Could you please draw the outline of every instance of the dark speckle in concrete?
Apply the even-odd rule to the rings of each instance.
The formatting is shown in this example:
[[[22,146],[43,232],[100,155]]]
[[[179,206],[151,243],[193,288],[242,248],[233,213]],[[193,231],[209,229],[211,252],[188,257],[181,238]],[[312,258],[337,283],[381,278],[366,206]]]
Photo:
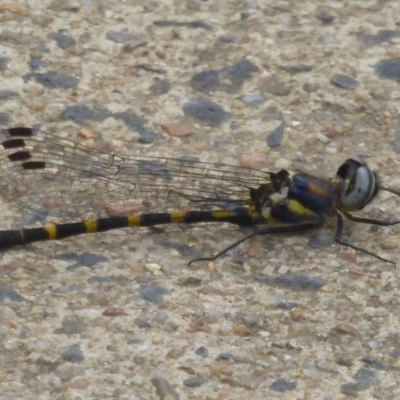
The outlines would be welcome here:
[[[4,125],[2,126],[9,125],[11,122],[11,118],[9,114],[0,112],[0,125]]]
[[[199,387],[203,385],[207,382],[207,380],[201,377],[195,376],[184,380],[183,383],[186,387],[192,388]]]
[[[116,43],[125,43],[130,40],[132,40],[136,37],[132,34],[127,30],[129,29],[125,28],[118,32],[117,31],[109,30],[106,34],[106,39],[107,39]]]
[[[232,43],[236,41],[237,40],[237,36],[233,33],[225,33],[227,34],[223,34],[218,37],[218,40],[223,43]]]
[[[26,300],[18,293],[12,288],[3,286],[0,286],[0,302],[6,301],[19,302]]]
[[[0,57],[0,72],[4,72],[7,68],[10,61],[11,61],[10,58],[6,57]]]
[[[151,324],[149,320],[146,318],[135,318],[134,321],[135,325],[142,329],[149,329],[151,328]]]
[[[396,359],[396,360],[400,358],[400,349],[397,348],[395,349],[392,351],[391,350],[390,356],[391,358]]]
[[[195,350],[195,354],[200,356],[204,358],[207,358],[209,355],[208,349],[204,346],[202,346],[200,347]]]
[[[357,382],[347,383],[342,385],[342,392],[346,393],[350,393],[355,392],[364,391],[370,388],[370,387],[378,385],[380,381],[374,372],[370,370],[365,368],[360,368],[357,372],[352,378]]]
[[[55,332],[58,334],[71,335],[80,334],[85,330],[86,326],[82,319],[78,317],[70,317],[63,320],[61,328],[57,329]]]
[[[333,21],[335,17],[331,14],[325,11],[320,11],[316,16],[319,20],[325,23],[329,23]]]
[[[151,143],[157,140],[165,138],[162,134],[153,131],[146,127],[146,121],[135,114],[131,112],[120,112],[112,115],[117,119],[121,120],[129,127],[138,132],[140,136],[139,142],[145,144]]]
[[[400,59],[389,59],[385,60],[382,60],[375,65],[375,71],[378,76],[383,79],[400,80]]]
[[[19,93],[16,92],[11,90],[0,90],[0,100],[4,101],[11,100],[11,99],[19,97]]]
[[[110,283],[114,282],[115,279],[111,276],[93,276],[88,279],[88,283],[92,284],[101,283]]]
[[[61,382],[67,382],[71,381],[74,377],[80,377],[85,375],[85,369],[80,366],[68,363],[68,364],[64,363],[63,364],[58,366],[58,367],[54,372],[55,376],[59,378]],[[54,370],[54,368],[51,369]]]
[[[245,357],[236,356],[236,355],[229,353],[222,353],[218,355],[217,359],[220,360],[232,360],[236,363],[247,364],[255,364],[251,360]]]
[[[195,99],[187,103],[183,107],[183,111],[186,118],[193,118],[212,125],[219,125],[230,120],[230,113],[226,112],[222,107],[213,102],[207,101],[200,99]]]
[[[352,367],[354,364],[350,359],[342,357],[338,357],[340,358],[337,358],[336,363],[339,365],[344,366],[348,368]]]
[[[395,370],[399,371],[400,367],[399,367],[392,365],[385,364],[380,361],[373,358],[369,356],[365,356],[360,359],[360,361],[364,362],[366,365],[374,369],[376,369],[382,371],[386,371]]]
[[[275,96],[288,96],[291,92],[292,89],[290,84],[286,82],[284,82],[278,77],[274,76],[265,81],[261,88],[261,91],[264,92],[271,94]]]
[[[171,399],[172,400],[179,400],[180,398],[179,394],[177,392],[167,380],[163,378],[159,377],[151,378],[151,382],[154,387],[156,391],[156,395],[158,399],[163,400]]]
[[[279,126],[267,135],[267,143],[270,148],[277,148],[281,146],[281,144],[286,124],[285,120],[282,117],[282,120]]]
[[[282,379],[275,380],[270,387],[271,390],[278,392],[284,392],[289,391],[295,389],[296,385],[297,385],[296,382],[292,381],[286,381],[288,380],[282,378]]]
[[[3,29],[0,33],[0,42],[12,44],[22,45],[26,45],[31,38],[28,36],[19,34],[10,30]]]
[[[157,81],[152,85],[151,85],[150,89],[153,95],[156,96],[162,95],[168,93],[171,88],[171,84],[168,78],[164,78],[162,79]]]
[[[133,66],[133,68],[140,69],[149,72],[165,75],[166,73],[166,71],[165,70],[153,67],[149,64],[137,64]]]
[[[191,11],[200,11],[201,9],[201,5],[198,1],[194,0],[188,0],[186,3],[186,8]]]
[[[79,37],[79,43],[84,45],[90,42],[92,38],[92,34],[91,36],[90,32],[83,32]]]
[[[252,74],[258,72],[259,68],[248,60],[244,59],[230,66],[226,67],[221,70],[221,74],[224,78],[228,78],[232,83],[235,88],[239,89],[246,80],[250,80],[252,78]]]
[[[51,72],[39,73],[30,73],[26,74],[23,78],[25,82],[35,78],[36,82],[37,82],[45,87],[52,89],[58,88],[65,89],[69,89],[74,88],[78,85],[79,81],[78,79],[71,76],[59,73],[55,71],[49,71]]]
[[[260,275],[256,278],[257,281],[266,283],[268,286],[282,287],[296,291],[317,291],[322,287],[326,285],[326,281],[320,278],[302,274],[289,274],[276,277],[271,277]]]
[[[358,86],[358,81],[351,77],[347,75],[341,74],[334,74],[331,79],[331,83],[340,88],[351,90],[349,89],[353,89]]]
[[[66,107],[62,114],[62,118],[66,120],[71,120],[80,125],[85,125],[87,120],[98,121],[102,121],[107,118],[109,118],[112,114],[107,111],[99,111],[91,109],[84,105],[75,105]]]
[[[61,9],[61,11],[73,13],[78,13],[80,11],[80,7],[76,5],[72,6],[67,5],[63,5]]]
[[[70,106],[65,109],[62,114],[62,119],[71,120],[80,125],[85,125],[87,120],[98,121],[103,121],[104,119],[112,117],[118,120],[122,120],[128,127],[140,134],[139,142],[146,144],[151,143],[156,140],[164,138],[162,134],[153,131],[146,127],[147,122],[142,118],[131,112],[124,112],[112,113],[106,110],[95,110],[83,105],[77,105],[73,106]]]
[[[36,70],[42,68],[46,68],[48,64],[47,63],[46,61],[36,58],[29,60],[28,65],[29,65],[31,69]]]
[[[212,26],[206,23],[198,21],[183,22],[179,22],[170,20],[157,20],[153,22],[155,26],[166,27],[186,27],[196,29],[212,30]]]
[[[72,344],[72,345],[64,347],[60,349],[60,353],[63,359],[69,362],[74,363],[79,363],[83,361],[84,361],[84,356],[79,344]]]
[[[47,36],[48,38],[54,40],[57,44],[58,47],[64,50],[66,50],[74,46],[76,43],[75,39],[69,36],[62,33],[56,32],[52,32],[54,33],[49,33]]]
[[[193,89],[203,92],[222,91],[233,93],[237,92],[242,86],[244,82],[251,79],[253,74],[254,73],[259,71],[258,67],[246,59],[243,59],[229,66],[216,70],[208,70],[202,71],[194,75],[191,80],[191,85]],[[229,84],[222,84],[226,81],[229,81]]]
[[[370,47],[384,43],[390,42],[394,39],[400,38],[400,31],[392,30],[384,29],[386,30],[381,30],[376,34],[358,34],[357,37],[366,47]]]
[[[203,92],[209,92],[217,90],[220,85],[219,71],[215,70],[207,70],[198,73],[193,76],[191,80],[191,85],[193,89]]]
[[[200,258],[202,253],[197,249],[193,247],[188,245],[187,243],[183,243],[178,241],[171,240],[164,238],[159,238],[161,239],[157,239],[157,243],[162,246],[169,248],[172,248],[179,252],[183,257],[191,259]]]
[[[308,93],[312,93],[318,91],[320,89],[320,85],[318,83],[312,82],[305,82],[302,87],[304,91]]]
[[[393,146],[392,146],[394,150],[398,153],[400,152],[400,126],[395,134],[395,137],[393,142]]]
[[[301,73],[308,72],[312,71],[313,67],[312,65],[304,64],[299,64],[295,65],[282,65],[278,68],[289,73],[293,75],[296,74]]]
[[[162,302],[165,295],[168,295],[172,293],[167,289],[158,285],[140,285],[139,289],[139,293],[143,299],[149,302],[156,304],[158,304]]]
[[[74,262],[67,267],[67,271],[73,271],[79,268],[83,267],[87,267],[91,268],[96,266],[100,263],[110,261],[105,257],[97,254],[91,253],[80,253],[82,254],[74,253],[66,253],[57,255],[51,257],[51,259],[57,260],[61,260],[69,262],[70,260]]]

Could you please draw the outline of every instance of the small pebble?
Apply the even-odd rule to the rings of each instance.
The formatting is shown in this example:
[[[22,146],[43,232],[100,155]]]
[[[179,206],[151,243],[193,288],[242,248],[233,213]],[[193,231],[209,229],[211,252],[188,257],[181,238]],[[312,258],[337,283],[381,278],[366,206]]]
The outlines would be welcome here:
[[[250,334],[251,332],[251,331],[246,325],[242,324],[238,325],[234,325],[232,329],[232,330],[235,335],[242,336],[246,336]]]
[[[151,379],[151,383],[155,388],[156,392],[156,396],[161,400],[171,399],[174,400],[179,400],[180,398],[179,394],[176,391],[166,379],[160,377],[156,377]]]
[[[73,380],[70,385],[71,388],[74,389],[82,390],[87,388],[89,386],[89,382],[87,379],[83,378],[79,378],[74,380]]]
[[[165,311],[160,311],[158,312],[157,312],[154,318],[154,321],[158,323],[162,323],[166,322],[169,318],[169,316],[167,312]]]
[[[183,348],[176,348],[169,350],[166,356],[167,358],[174,359],[178,359],[182,357],[185,353],[185,349]]]
[[[291,165],[291,161],[287,159],[283,158],[280,158],[276,160],[274,164],[274,168],[277,170],[284,169],[288,169]]]
[[[145,265],[145,267],[148,271],[153,273],[154,274],[158,273],[161,269],[161,266],[157,264],[153,263],[149,263]]]
[[[381,247],[386,250],[393,250],[398,248],[399,246],[399,242],[397,239],[390,237],[384,237],[384,236],[380,238],[379,242]]]
[[[193,388],[198,387],[204,385],[207,381],[206,379],[199,377],[192,377],[183,381],[184,385],[187,387]]]
[[[240,98],[241,101],[246,104],[254,106],[263,104],[266,100],[265,98],[259,95],[254,95],[254,94],[252,95],[247,95]]]
[[[368,347],[373,350],[374,350],[380,347],[380,343],[374,340],[368,342]]]
[[[103,311],[102,315],[107,316],[113,317],[125,315],[128,315],[123,309],[115,307],[110,307]]]
[[[318,19],[325,23],[329,23],[333,21],[334,20],[334,16],[330,14],[325,11],[320,11],[316,16]]]
[[[162,344],[163,342],[163,338],[160,336],[156,334],[154,334],[151,339],[152,344],[159,345],[157,344]]]
[[[278,392],[285,392],[291,390],[293,390],[296,386],[296,382],[292,381],[288,381],[285,379],[281,378],[272,383],[272,384],[270,387],[271,390]]]
[[[242,154],[240,157],[238,162],[241,167],[248,168],[256,169],[260,170],[267,167],[268,166],[267,157],[265,154],[253,153],[251,154]]]
[[[228,34],[223,34],[218,37],[218,40],[222,42],[228,43],[235,42],[237,40],[237,36],[235,34],[231,33],[226,33]]]
[[[194,132],[192,125],[191,125],[187,123],[168,123],[170,124],[165,124],[161,125],[161,128],[169,135],[175,137],[183,137],[192,135]]]
[[[351,325],[347,323],[338,323],[333,329],[336,333],[343,334],[347,334],[353,336],[358,336],[359,334],[358,330],[354,327]]]
[[[358,81],[351,77],[343,74],[336,74],[331,78],[331,82],[335,85],[340,88],[347,89],[353,89],[357,87],[359,83],[358,82]]]
[[[241,318],[242,322],[247,326],[252,327],[257,326],[260,322],[260,320],[258,316],[254,315],[243,315]]]
[[[195,354],[200,356],[204,358],[207,358],[209,355],[209,353],[206,347],[202,346],[200,347],[195,350]]]

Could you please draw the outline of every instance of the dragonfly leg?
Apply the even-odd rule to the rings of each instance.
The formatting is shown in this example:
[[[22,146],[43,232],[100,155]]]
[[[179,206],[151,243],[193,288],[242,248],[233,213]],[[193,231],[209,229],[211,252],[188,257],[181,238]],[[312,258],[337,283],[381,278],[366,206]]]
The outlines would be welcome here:
[[[392,261],[382,257],[374,253],[360,247],[354,245],[347,242],[342,239],[343,227],[343,218],[341,214],[338,214],[337,219],[337,226],[335,238],[336,242],[341,245],[363,253],[371,256],[377,259],[391,264],[395,266],[397,265]],[[400,221],[396,221],[393,223],[387,223],[384,221],[369,219],[361,218],[352,216],[351,214],[345,213],[346,218],[349,214],[352,217],[351,220],[356,222],[373,224],[383,226],[393,225],[400,222]]]
[[[294,225],[273,226],[258,230],[234,242],[230,245],[219,252],[215,256],[194,259],[189,262],[188,265],[189,266],[195,262],[204,261],[214,261],[226,253],[240,244],[257,235],[261,235],[287,233],[291,233],[304,231],[320,227],[324,222],[324,218],[319,218],[314,221],[301,223]]]
[[[210,257],[199,258],[191,260],[188,264],[188,266],[191,266],[193,262],[208,261],[214,261],[226,253],[233,248],[237,246],[250,238],[259,234],[258,230],[255,232],[250,233],[252,234],[247,235],[240,239],[234,242],[230,245],[219,252],[215,255]]]
[[[381,226],[390,226],[400,224],[400,220],[396,221],[390,221],[378,220],[366,218],[358,217],[354,216],[348,212],[344,211],[341,211],[346,218],[354,222],[369,224]]]

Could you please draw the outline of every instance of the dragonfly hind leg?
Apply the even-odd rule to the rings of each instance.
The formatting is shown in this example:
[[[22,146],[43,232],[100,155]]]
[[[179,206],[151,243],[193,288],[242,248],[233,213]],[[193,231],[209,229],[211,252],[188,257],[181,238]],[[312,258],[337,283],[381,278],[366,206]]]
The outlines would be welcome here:
[[[336,230],[335,239],[336,243],[341,245],[363,253],[371,256],[381,261],[389,263],[396,266],[396,263],[380,256],[363,248],[359,247],[347,242],[342,239],[343,229],[343,218],[341,214],[338,214],[337,219],[337,226]],[[400,223],[400,221],[388,222],[377,220],[355,217],[350,214],[346,213],[345,216],[349,219],[356,222],[365,223],[382,226],[386,226],[393,225]]]
[[[207,261],[214,261],[235,247],[253,237],[258,235],[262,236],[270,234],[292,233],[306,231],[319,227],[323,224],[324,220],[322,218],[311,222],[306,222],[294,225],[273,226],[258,230],[251,233],[234,242],[230,245],[219,252],[215,255],[210,257],[199,258],[191,260],[188,264],[190,267],[194,262]]]

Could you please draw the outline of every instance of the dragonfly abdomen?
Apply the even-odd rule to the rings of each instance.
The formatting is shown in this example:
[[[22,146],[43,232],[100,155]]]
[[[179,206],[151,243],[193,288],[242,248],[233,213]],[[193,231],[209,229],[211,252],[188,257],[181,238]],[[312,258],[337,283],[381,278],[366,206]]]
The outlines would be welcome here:
[[[14,230],[0,231],[0,249],[8,249],[17,246],[47,240],[58,240],[77,235],[89,233],[98,233],[117,229],[133,227],[147,227],[165,224],[188,224],[206,222],[222,222],[240,225],[247,225],[255,223],[254,217],[250,214],[249,209],[243,207],[239,207],[231,210],[197,211],[189,211],[162,213],[153,213],[135,214],[128,216],[120,216],[96,219],[97,220],[83,220],[79,222],[49,225],[38,228],[33,228]]]

